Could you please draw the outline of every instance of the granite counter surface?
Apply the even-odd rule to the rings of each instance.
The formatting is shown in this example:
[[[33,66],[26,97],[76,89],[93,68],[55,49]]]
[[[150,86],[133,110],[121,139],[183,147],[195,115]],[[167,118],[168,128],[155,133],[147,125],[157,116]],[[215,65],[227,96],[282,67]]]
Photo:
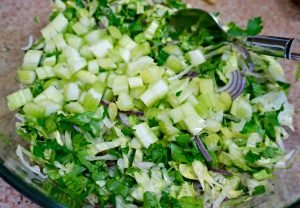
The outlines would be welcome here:
[[[45,24],[50,12],[50,0],[0,0],[0,66],[1,70],[16,70],[22,59],[23,54],[20,48],[27,44],[28,36],[32,34],[36,37],[40,35],[38,32]],[[199,0],[192,0],[187,1],[197,7],[205,8],[210,11],[220,11],[223,22],[235,21],[242,25],[246,24],[248,19],[255,16],[261,16],[264,20],[264,26],[263,34],[282,36],[300,37],[300,7],[298,7],[289,0],[217,0],[216,5],[211,5]],[[28,199],[16,191],[10,186],[0,179],[0,208],[35,208],[39,207]],[[288,147],[290,148],[300,143],[299,138],[300,114],[298,111],[300,107],[299,91],[294,84],[291,90],[291,101],[295,104],[297,112],[295,125],[296,131],[292,136],[292,140],[288,141]],[[295,82],[293,78],[294,74],[295,62],[282,61],[285,67],[289,81]],[[300,187],[294,187],[291,184],[287,189],[287,194],[291,191],[299,193],[300,198]],[[300,160],[297,156],[297,165],[291,169],[284,172],[293,171],[300,172]],[[41,21],[38,25],[32,20],[36,16],[40,16]],[[288,180],[300,180],[299,176],[296,174]],[[289,195],[283,195],[280,200],[284,200]],[[0,81],[6,77],[0,77]],[[277,177],[282,177],[281,174]]]

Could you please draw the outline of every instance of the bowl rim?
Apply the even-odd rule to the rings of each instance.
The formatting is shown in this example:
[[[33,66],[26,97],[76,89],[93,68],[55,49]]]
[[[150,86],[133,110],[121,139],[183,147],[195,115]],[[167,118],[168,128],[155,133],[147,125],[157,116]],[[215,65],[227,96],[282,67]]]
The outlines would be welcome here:
[[[50,198],[45,195],[35,188],[31,186],[22,179],[22,178],[11,171],[4,165],[2,160],[0,160],[0,176],[1,178],[15,189],[38,205],[45,208],[64,208],[67,206],[62,205]]]

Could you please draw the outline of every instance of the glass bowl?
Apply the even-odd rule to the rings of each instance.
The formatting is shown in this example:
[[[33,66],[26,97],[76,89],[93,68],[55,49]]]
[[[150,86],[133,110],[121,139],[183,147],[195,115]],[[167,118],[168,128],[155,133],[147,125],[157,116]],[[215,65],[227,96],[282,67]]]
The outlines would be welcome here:
[[[9,112],[6,103],[6,96],[15,91],[19,86],[15,78],[17,67],[21,64],[23,53],[20,48],[27,44],[28,36],[40,37],[39,31],[46,23],[51,10],[50,1],[46,0],[15,0],[0,3],[1,30],[0,35],[0,156],[0,176],[11,185],[19,191],[43,207],[81,207],[82,205],[68,196],[58,187],[50,181],[44,181],[38,178],[28,171],[21,163],[17,157],[15,152],[17,144],[25,144],[15,133],[15,120],[14,113]],[[244,1],[235,0],[218,2],[215,6],[208,5],[202,2],[190,0],[189,3],[211,11],[221,11],[223,22],[235,20],[239,23],[245,23],[248,18],[255,16],[262,16],[266,23],[264,33],[268,34],[284,36],[292,36],[296,34],[300,34],[300,14],[299,10],[295,8],[291,2],[279,0],[266,1],[263,6],[259,4],[260,0]],[[274,190],[271,194],[255,198],[249,202],[243,202],[239,207],[251,206],[260,207],[284,207],[289,206],[297,201],[300,197],[300,156],[299,152],[300,146],[300,131],[299,127],[300,121],[300,114],[298,110],[300,106],[300,89],[298,85],[295,81],[295,62],[282,61],[286,70],[287,78],[292,84],[290,92],[290,100],[295,106],[296,111],[295,122],[295,130],[286,142],[286,146],[288,150],[297,149],[292,168],[277,171],[273,180]],[[41,19],[38,24],[33,20]],[[33,18],[38,15],[40,18]]]

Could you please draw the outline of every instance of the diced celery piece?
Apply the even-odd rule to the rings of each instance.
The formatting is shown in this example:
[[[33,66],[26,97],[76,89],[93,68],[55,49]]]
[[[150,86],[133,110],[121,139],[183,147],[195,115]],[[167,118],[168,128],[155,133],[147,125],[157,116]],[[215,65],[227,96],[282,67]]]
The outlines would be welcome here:
[[[96,60],[91,60],[89,61],[88,62],[88,71],[93,74],[98,74],[99,70],[99,68],[98,61]]]
[[[228,111],[230,109],[232,102],[232,98],[229,94],[228,92],[223,92],[219,95],[219,99],[221,103],[222,103],[224,107],[224,111]]]
[[[222,124],[217,121],[213,119],[207,119],[206,121],[206,125],[205,129],[209,132],[216,132],[220,131],[220,130],[222,126],[220,125]]]
[[[197,66],[205,62],[206,60],[201,50],[200,49],[196,49],[196,50],[189,51],[187,54],[187,57],[193,66]]]
[[[56,65],[53,69],[53,71],[58,78],[65,79],[70,79],[72,74],[68,68],[68,66],[67,65],[63,63],[60,63]]]
[[[8,102],[7,104],[10,110],[13,111],[24,105],[28,102],[32,100],[33,98],[33,96],[29,88],[25,88],[27,89],[22,89],[8,96],[7,97]]]
[[[92,88],[85,94],[82,104],[86,111],[90,111],[94,112],[97,108],[99,105],[100,101],[102,97],[102,94],[96,91],[96,90]]]
[[[141,87],[135,88],[134,88],[130,90],[130,96],[136,99],[140,99],[140,97],[144,92],[146,90],[146,86]]]
[[[173,135],[178,133],[180,131],[175,127],[174,127],[172,122],[169,116],[169,115],[168,111],[162,111],[164,112],[160,112],[157,116],[157,118],[159,122],[159,127],[162,132],[167,135]]]
[[[86,60],[81,57],[77,50],[71,47],[67,47],[63,50],[63,54],[67,57],[67,61],[69,68],[69,70],[73,73],[71,74],[75,73],[85,67],[87,64]]]
[[[36,77],[36,73],[34,71],[22,70],[18,70],[17,74],[18,76],[19,81],[23,84],[31,84],[35,81]]]
[[[99,41],[93,45],[89,47],[90,51],[92,52],[95,57],[100,58],[104,57],[108,52],[110,48],[111,50],[113,47],[112,43],[109,41],[104,39]]]
[[[174,123],[178,123],[179,121],[183,120],[185,116],[184,115],[182,111],[181,105],[180,107],[175,108],[169,111],[169,114],[171,118]]]
[[[52,25],[49,25],[47,26],[41,30],[42,35],[45,39],[46,41],[51,40],[56,34],[57,36],[57,31],[55,29]]]
[[[248,100],[246,98],[240,97],[236,99],[232,102],[232,104],[231,108],[230,113],[238,118],[247,120],[251,119],[252,113],[252,107]]]
[[[140,72],[140,75],[143,80],[144,83],[149,84],[157,81],[160,80],[163,74],[164,70],[157,66],[154,66],[150,67]]]
[[[101,30],[94,30],[90,32],[86,35],[85,35],[84,39],[91,45],[97,42],[101,39],[102,36],[106,34],[106,32]]]
[[[134,133],[136,137],[142,144],[145,148],[147,148],[152,144],[158,141],[158,139],[155,135],[151,130],[147,123],[145,122],[132,127],[135,130]]]
[[[78,100],[80,95],[80,90],[77,83],[68,83],[64,85],[64,100],[67,101],[71,101]]]
[[[98,74],[98,80],[101,82],[106,83],[107,78],[109,73],[107,72],[102,72]]]
[[[78,79],[79,80],[83,83],[86,84],[93,84],[98,80],[97,76],[93,74],[88,71],[82,70],[81,70],[77,72],[76,75],[76,76]]]
[[[154,62],[152,58],[148,56],[144,56],[128,64],[127,73],[130,76],[135,76],[140,72],[145,69],[149,68],[150,66],[154,66]]]
[[[106,78],[107,82],[107,86],[111,88],[113,88],[113,86],[114,80],[117,75],[113,72],[110,72],[107,76],[107,80]]]
[[[112,121],[117,117],[118,113],[118,106],[114,103],[110,103],[108,107],[108,114],[111,121],[112,119]]]
[[[28,102],[24,105],[23,110],[25,114],[36,118],[40,118],[44,116],[45,110],[43,106],[38,104],[34,102]]]
[[[45,45],[44,50],[46,53],[50,53],[50,54],[55,52],[56,48],[55,43],[53,39],[49,39],[45,41]]]
[[[209,93],[205,94],[201,94],[198,98],[199,102],[204,105],[207,109],[218,109],[221,107],[223,107],[220,103],[218,99],[218,98],[217,94],[213,93]],[[222,109],[224,108],[221,108]]]
[[[127,76],[125,75],[119,75],[114,78],[112,88],[114,95],[118,95],[122,93],[127,93],[129,92],[128,81]]]
[[[149,107],[155,103],[157,101],[165,96],[169,90],[168,86],[165,81],[161,80],[159,80],[151,86],[142,94],[140,98],[144,103],[145,105]]]
[[[185,69],[186,68],[186,64],[185,64],[184,60],[183,60],[176,56],[172,55],[170,55],[167,59],[165,65],[166,66],[177,73],[178,73]]]
[[[151,48],[149,43],[147,42],[145,42],[141,44],[138,44],[135,48],[131,50],[131,54],[133,60],[134,59],[140,58],[140,57],[149,55],[151,52]]]
[[[193,94],[193,89],[190,85],[187,87],[182,91],[181,92],[179,96],[178,97],[179,104],[180,103],[182,103],[183,102]]]
[[[103,97],[104,100],[109,101],[113,100],[114,96],[113,91],[110,89],[106,89],[104,94]]]
[[[116,39],[120,39],[122,36],[122,35],[120,31],[117,27],[113,26],[110,26],[107,28],[111,36]]]
[[[65,110],[71,113],[75,113],[80,114],[85,112],[85,110],[82,106],[82,105],[77,102],[73,102],[66,104],[64,107]]]
[[[35,69],[39,64],[43,52],[38,50],[28,50],[25,55],[24,58],[22,66],[23,71],[24,70],[35,70]]]
[[[129,86],[132,90],[132,88],[136,88],[143,87],[144,86],[143,81],[144,80],[140,77],[139,76],[135,77],[128,77],[128,80]]]
[[[49,66],[53,67],[56,63],[56,56],[54,55],[55,56],[47,57],[43,60],[43,65],[45,66]]]
[[[109,56],[112,58],[114,58],[118,61],[116,62],[121,62],[123,61],[127,63],[130,61],[131,57],[131,51],[129,49],[121,47],[116,47],[115,46],[114,51],[110,51],[113,53]]]
[[[181,56],[183,55],[183,53],[181,49],[176,45],[170,45],[172,44],[165,46],[162,50],[170,55]]]
[[[83,39],[75,35],[71,34],[66,34],[65,36],[67,44],[73,48],[77,50],[80,50],[78,49],[82,46],[83,42]]]
[[[81,56],[87,59],[91,60],[95,58],[88,45],[83,45],[80,49],[79,51]]]
[[[146,39],[151,40],[152,40],[155,34],[155,33],[159,26],[159,23],[155,20],[151,22],[149,26],[148,26],[144,32],[144,34],[146,38]]]
[[[98,61],[97,62],[99,66],[103,69],[110,70],[116,69],[117,67],[117,66],[111,58],[100,58],[96,60]]]
[[[59,32],[63,32],[67,28],[68,24],[68,19],[61,13],[59,13],[52,21],[50,24],[50,26],[54,28],[56,32],[61,33]]]
[[[36,68],[36,73],[39,79],[41,79],[41,80],[50,78],[55,77],[55,74],[52,67],[48,66],[42,66],[44,67],[40,67]]]
[[[78,35],[83,35],[89,32],[89,30],[88,26],[84,25],[80,22],[75,23],[72,27],[73,31]]]
[[[46,99],[42,99],[38,101],[38,104],[42,106],[45,110],[45,116],[49,116],[50,114],[58,111],[61,110],[62,107],[61,104],[58,103],[51,99],[45,98]]]
[[[53,41],[57,49],[57,50],[61,51],[62,50],[66,47],[67,47],[67,45],[64,39],[62,34],[60,34],[56,35],[54,38],[53,36]]]
[[[187,117],[183,120],[185,125],[187,126],[187,130],[192,134],[194,135],[198,135],[202,130],[204,127],[205,129],[205,120],[198,115],[199,114],[195,114]]]
[[[213,151],[219,150],[218,149],[218,144],[220,140],[220,136],[217,134],[214,133],[210,134],[203,139],[203,140],[205,144],[208,149],[208,150]]]
[[[62,92],[58,90],[53,86],[50,86],[41,93],[48,98],[53,100],[57,103],[63,103],[63,99],[64,99]],[[34,101],[37,102],[37,98],[35,98]]]
[[[215,92],[214,87],[214,81],[212,79],[208,79],[202,78],[200,79],[199,80],[199,87],[200,91],[202,94],[213,93]]]
[[[118,97],[118,101],[117,99],[116,103],[118,107],[121,111],[128,111],[132,109],[133,109],[134,106],[132,98],[126,93],[122,92],[121,92]]]
[[[138,45],[127,35],[123,35],[121,39],[119,41],[119,45],[121,45],[121,46],[130,50],[136,47]]]
[[[199,94],[200,89],[199,84],[199,80],[201,80],[197,77],[196,77],[194,78],[193,78],[189,84],[189,86],[192,90],[194,96],[198,96]]]

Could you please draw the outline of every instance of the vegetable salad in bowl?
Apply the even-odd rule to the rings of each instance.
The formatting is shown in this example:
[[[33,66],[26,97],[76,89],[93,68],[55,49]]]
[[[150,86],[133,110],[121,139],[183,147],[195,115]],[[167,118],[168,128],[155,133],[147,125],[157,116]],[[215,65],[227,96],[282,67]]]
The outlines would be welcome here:
[[[217,36],[204,28],[192,35],[193,29],[179,33],[168,25],[168,18],[177,11],[188,6],[179,0],[96,0],[84,1],[55,0],[49,24],[41,30],[42,38],[27,46],[23,62],[16,73],[22,88],[7,97],[9,110],[17,111],[17,132],[29,145],[17,147],[16,153],[24,165],[36,175],[60,187],[81,206],[88,204],[101,207],[209,207],[232,206],[260,194],[271,193],[272,187],[269,181],[275,168],[286,168],[295,151],[285,151],[284,140],[288,138],[287,127],[293,130],[294,107],[288,102],[287,93],[290,85],[286,82],[283,69],[274,58],[249,52],[243,47],[230,43],[219,43]],[[258,34],[262,29],[261,18],[254,18],[248,21],[247,29],[242,29],[232,22],[226,26],[227,33],[234,37]]]

